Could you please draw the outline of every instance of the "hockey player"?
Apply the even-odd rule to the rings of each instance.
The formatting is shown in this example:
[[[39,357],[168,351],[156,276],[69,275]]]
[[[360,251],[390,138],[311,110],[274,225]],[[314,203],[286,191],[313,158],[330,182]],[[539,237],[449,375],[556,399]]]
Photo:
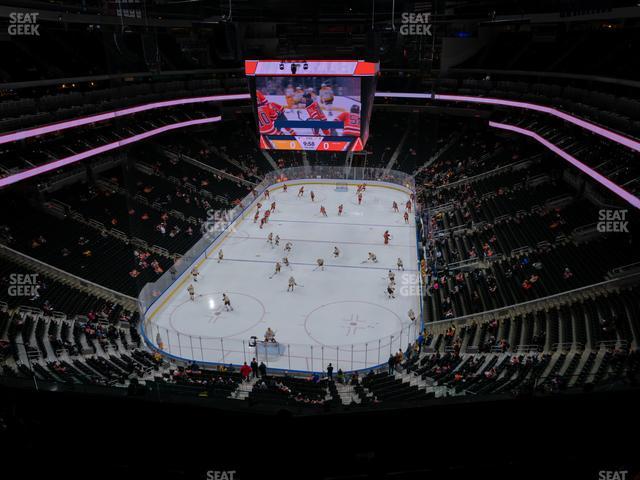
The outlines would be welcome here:
[[[267,220],[266,217],[264,217],[260,219],[260,227],[258,228],[263,229],[263,227],[266,223]]]
[[[383,235],[384,241],[384,245],[388,245],[390,240],[391,236],[388,230],[386,230]]]
[[[279,235],[276,235],[275,240],[275,246],[279,246],[280,244],[280,239]]]
[[[400,270],[404,271],[403,262],[401,258],[398,258],[397,261],[397,268],[399,272]]]
[[[347,136],[360,137],[360,106],[353,104],[350,109],[350,112],[343,112],[339,114],[336,120],[343,123],[343,136]]]
[[[408,316],[411,321],[411,322],[415,322],[416,318],[416,316],[413,310],[411,309],[409,309],[408,314]]]
[[[322,269],[320,270],[324,271],[324,260],[320,258],[318,259],[317,260],[317,267],[313,270]]]
[[[257,223],[258,220],[260,216],[260,212],[261,211],[257,210],[254,216],[254,218],[253,222],[256,223]]]
[[[190,284],[187,289],[191,301],[194,301],[195,299],[195,290],[192,284]]]
[[[319,121],[326,121],[327,119],[319,103],[315,100],[311,94],[305,94],[304,96],[305,108],[309,117],[309,119]],[[321,130],[324,135],[331,135],[331,131],[327,129],[320,129],[314,128],[313,131],[314,135],[318,135]]]
[[[404,214],[404,219],[405,223],[409,223],[409,215],[408,211],[405,211]]]
[[[263,207],[261,206],[263,206],[261,202],[258,202],[256,206],[258,211]]]
[[[341,216],[343,212],[343,204],[340,204],[338,207],[338,215]]]
[[[303,197],[304,195],[304,186],[301,186],[298,192],[298,197]]]
[[[321,103],[327,106],[332,106],[334,99],[334,93],[330,83],[328,82],[323,82],[319,91],[319,95]]]
[[[276,203],[275,201],[271,203],[270,211],[273,212],[275,212],[276,208]]]
[[[292,244],[291,242],[287,242],[285,245],[284,250],[286,252],[291,252],[292,248]]]
[[[291,268],[290,265],[288,258],[289,257],[283,257],[283,262],[284,266],[289,267],[287,268]]]
[[[358,201],[358,205],[361,205],[363,197],[363,194],[362,193],[358,193],[357,197]]]
[[[412,208],[412,204],[411,200],[408,200],[405,205],[408,212],[410,213]]]
[[[320,209],[320,214],[325,217],[327,217],[327,213],[326,210],[324,206],[321,206]]]
[[[391,269],[390,271],[389,269],[388,274],[389,281],[395,283],[395,274]]]
[[[292,275],[289,279],[288,284],[288,290],[286,291],[290,291],[292,292],[294,291],[294,287],[298,285],[297,284],[293,276]]]
[[[334,248],[333,254],[334,258],[338,258],[340,254],[340,251],[338,247],[336,245]]]
[[[265,200],[270,198],[270,193],[268,189],[267,188],[264,192],[264,196]]]
[[[288,188],[286,184],[283,184],[283,192],[285,193],[287,192],[287,188]]]
[[[195,267],[191,270],[191,274],[193,278],[194,283],[195,282],[197,282],[197,278],[199,274],[197,267]]]
[[[227,293],[223,293],[223,300],[224,306],[227,311],[233,311],[233,306],[232,308],[231,303],[229,297],[225,294]]]
[[[276,262],[275,266],[275,270],[274,275],[279,274],[281,270],[281,266],[280,262]]]
[[[377,258],[375,254],[371,252],[368,252],[368,257],[367,261],[374,262],[372,263],[377,263]]]
[[[396,201],[393,201],[392,208],[395,213],[399,213],[399,209],[398,205]]]
[[[266,210],[264,214],[265,222],[269,222],[268,221],[271,213],[270,210]]]
[[[270,232],[267,238],[267,243],[269,243],[273,248],[273,234],[274,233]]]
[[[390,283],[387,288],[387,292],[388,298],[394,298],[395,300],[395,294],[394,296],[395,290],[394,286]]]
[[[275,342],[275,333],[269,326],[266,331],[264,337],[265,338],[265,342]]]
[[[218,252],[218,259],[217,263],[219,263],[223,260],[224,256],[223,252],[224,251],[220,250]]]
[[[310,197],[312,202],[314,202],[315,196],[314,192],[311,189],[310,193]]]

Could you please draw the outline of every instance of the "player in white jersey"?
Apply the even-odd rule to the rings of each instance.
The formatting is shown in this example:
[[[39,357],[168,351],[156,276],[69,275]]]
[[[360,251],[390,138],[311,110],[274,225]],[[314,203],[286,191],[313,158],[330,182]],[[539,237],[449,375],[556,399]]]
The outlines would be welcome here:
[[[318,258],[316,262],[317,262],[317,266],[314,270],[320,269],[320,270],[324,271],[324,260],[320,258]]]
[[[282,261],[284,265],[285,266],[291,268],[290,265],[288,258],[289,257],[283,257]]]
[[[395,289],[393,285],[391,284],[389,284],[387,288],[387,292],[388,298],[394,298],[395,300]]]
[[[197,278],[199,274],[197,267],[195,267],[191,270],[191,274],[194,282],[197,282]]]
[[[280,244],[280,239],[279,235],[276,235],[275,240],[275,246],[279,246]]]
[[[404,271],[404,269],[403,262],[401,258],[398,258],[397,261],[397,268],[400,272],[400,270]]]
[[[340,251],[338,247],[336,246],[335,245],[333,252],[333,254],[334,258],[338,258],[340,254]]]
[[[289,279],[288,284],[288,290],[286,291],[290,291],[292,292],[294,291],[294,287],[298,285],[297,284],[293,276],[292,275]]]
[[[233,306],[232,308],[231,303],[229,297],[225,294],[227,293],[223,293],[223,300],[224,306],[227,311],[233,311]]]
[[[375,254],[371,252],[368,252],[368,257],[367,261],[374,263],[376,263],[378,262],[377,258]]]
[[[388,275],[389,281],[390,281],[395,283],[395,273],[391,270],[388,271]]]
[[[292,242],[288,242],[285,244],[284,251],[287,252],[291,252],[292,248]]]
[[[221,250],[219,250],[218,255],[218,259],[217,263],[219,263],[223,260],[224,256],[223,251]]]
[[[414,322],[416,320],[416,316],[413,310],[411,308],[408,312],[408,317],[410,318],[411,322]]]
[[[195,299],[195,290],[192,284],[190,284],[187,289],[191,301],[194,301]]]
[[[273,275],[279,274],[281,270],[281,266],[280,262],[276,262],[275,266],[275,270]]]
[[[267,242],[273,247],[273,234],[274,233],[270,232],[267,238]]]

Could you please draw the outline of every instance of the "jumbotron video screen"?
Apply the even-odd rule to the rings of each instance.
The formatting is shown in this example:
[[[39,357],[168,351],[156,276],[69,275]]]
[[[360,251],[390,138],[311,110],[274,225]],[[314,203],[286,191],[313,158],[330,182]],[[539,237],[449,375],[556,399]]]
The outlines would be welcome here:
[[[257,125],[261,148],[282,150],[355,151],[362,150],[366,141],[374,84],[371,79],[375,77],[367,72],[376,72],[375,64],[364,62],[278,62],[275,72],[271,61],[261,72],[255,70],[254,87]],[[375,67],[366,71],[371,65]]]

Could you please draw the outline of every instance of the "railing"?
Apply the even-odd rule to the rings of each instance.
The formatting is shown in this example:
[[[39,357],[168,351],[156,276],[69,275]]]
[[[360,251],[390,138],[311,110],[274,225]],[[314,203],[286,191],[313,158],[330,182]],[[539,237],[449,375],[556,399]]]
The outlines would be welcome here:
[[[622,287],[637,282],[640,278],[640,272],[593,284],[548,296],[477,313],[431,322],[428,326],[429,330],[435,332],[434,327],[442,327],[443,331],[453,324],[457,325],[461,325],[477,321],[489,320],[510,314],[516,311],[531,311],[541,308],[548,302],[557,301],[563,303],[573,300],[575,295],[580,294],[586,294],[599,288],[611,288]]]
[[[185,335],[154,324],[153,319],[168,300],[172,290],[187,282],[193,267],[198,265],[210,255],[216,247],[218,240],[224,238],[233,222],[245,215],[252,204],[271,185],[298,180],[326,180],[337,183],[346,180],[357,182],[365,181],[369,183],[377,181],[399,185],[409,193],[414,191],[415,185],[412,176],[401,172],[379,168],[356,167],[350,169],[347,176],[344,167],[308,166],[294,167],[268,173],[255,189],[257,197],[251,192],[228,211],[219,212],[215,219],[205,223],[203,237],[155,282],[146,284],[138,296],[138,307],[144,320],[141,324],[141,334],[149,346],[163,354],[176,360],[191,361],[213,364],[241,364],[255,357],[265,362],[269,368],[306,371],[322,371],[330,361],[336,369],[355,370],[369,368],[387,361],[389,354],[405,349],[419,334],[421,318],[390,335],[366,343],[338,345],[304,345],[289,343],[268,343],[228,338]]]
[[[103,286],[84,279],[15,250],[5,245],[0,244],[0,256],[4,256],[15,262],[27,265],[35,270],[44,272],[49,275],[61,277],[63,283],[65,282],[76,288],[94,295],[99,296],[115,301],[125,307],[133,310],[136,305],[136,299],[120,292],[115,291]]]

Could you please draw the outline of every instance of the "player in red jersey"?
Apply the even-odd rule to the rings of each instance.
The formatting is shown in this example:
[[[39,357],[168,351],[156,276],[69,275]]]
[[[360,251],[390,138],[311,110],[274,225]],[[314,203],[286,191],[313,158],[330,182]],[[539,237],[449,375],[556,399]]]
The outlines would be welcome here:
[[[320,212],[324,217],[328,217],[327,216],[326,210],[324,206],[321,206],[320,208]]]
[[[266,210],[264,214],[264,218],[267,220],[265,220],[267,223],[270,216],[271,212],[268,210]]]
[[[408,200],[406,203],[406,207],[409,213],[411,212],[412,205],[411,200]]]
[[[258,90],[256,94],[257,98],[259,131],[261,135],[279,135],[283,133],[275,127],[275,122],[280,115],[284,113],[284,107],[274,102],[269,102],[263,93]],[[294,131],[290,129],[286,129],[290,135],[295,135]]]
[[[274,212],[276,209],[276,203],[275,201],[273,202],[272,203],[270,208],[271,212]]]
[[[326,121],[327,119],[318,102],[314,100],[310,94],[305,94],[304,98],[305,98],[306,105],[305,109],[308,115],[311,120]],[[325,135],[329,135],[332,133],[326,129],[322,129],[322,133]],[[313,129],[314,134],[316,135],[319,133],[319,129]]]
[[[398,213],[399,212],[399,208],[397,202],[393,201],[392,207],[394,212]]]
[[[260,210],[256,211],[253,221],[255,223],[257,223],[258,218],[259,220],[260,211],[258,211]]]
[[[288,188],[286,184],[283,184],[283,192],[287,192],[287,188]]]
[[[387,245],[389,244],[389,239],[390,241],[391,236],[388,230],[384,232],[383,236],[384,240],[384,244]]]
[[[358,204],[360,205],[362,201],[363,196],[362,193],[358,193],[358,197],[357,195],[358,200]]]
[[[409,223],[409,214],[406,210],[404,213],[404,217],[405,223]]]
[[[267,220],[266,217],[263,217],[260,221],[260,227],[258,228],[262,229]]]
[[[350,112],[343,112],[335,119],[343,123],[343,136],[349,136],[360,137],[360,107],[355,104],[351,106]]]
[[[268,189],[266,189],[264,193],[264,197],[265,199],[269,199],[270,197],[270,193]]]
[[[303,197],[304,195],[304,186],[301,186],[298,193],[298,197]]]
[[[340,204],[338,207],[338,215],[341,216],[343,212],[343,204]]]

